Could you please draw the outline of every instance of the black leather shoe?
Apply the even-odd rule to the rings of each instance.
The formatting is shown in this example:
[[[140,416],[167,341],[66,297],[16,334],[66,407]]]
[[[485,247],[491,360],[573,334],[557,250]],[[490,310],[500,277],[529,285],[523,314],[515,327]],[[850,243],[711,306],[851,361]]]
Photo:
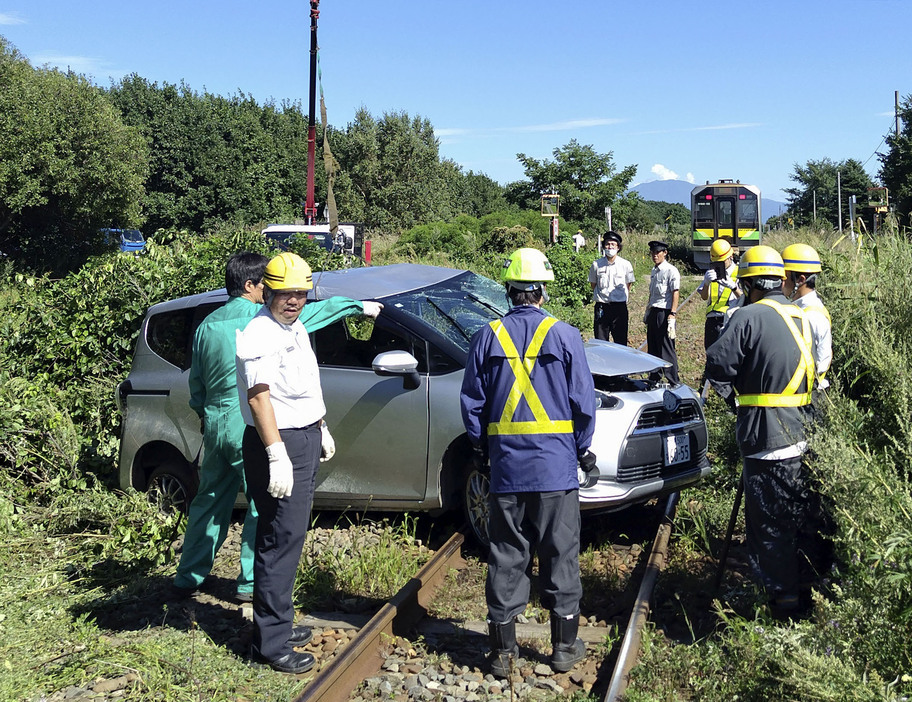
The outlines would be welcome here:
[[[272,668],[280,672],[292,674],[300,674],[309,671],[315,665],[315,657],[308,653],[303,653],[293,652],[272,660],[267,660],[263,661]]]
[[[289,645],[295,647],[300,646],[304,646],[312,640],[313,636],[311,628],[306,626],[300,626],[296,627],[293,627],[292,634],[288,641]]]

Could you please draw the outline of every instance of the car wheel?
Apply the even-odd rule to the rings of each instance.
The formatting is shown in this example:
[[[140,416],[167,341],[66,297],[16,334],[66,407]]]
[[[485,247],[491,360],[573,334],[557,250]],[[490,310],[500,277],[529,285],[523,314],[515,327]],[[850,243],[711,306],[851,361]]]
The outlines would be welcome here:
[[[490,545],[489,524],[489,511],[490,473],[488,469],[480,470],[471,462],[466,470],[462,490],[462,501],[464,512],[471,534],[480,545],[486,550]]]
[[[192,500],[195,495],[198,485],[188,468],[183,468],[169,463],[156,468],[150,476],[147,491],[150,500],[159,507],[162,512],[179,512],[187,515]]]

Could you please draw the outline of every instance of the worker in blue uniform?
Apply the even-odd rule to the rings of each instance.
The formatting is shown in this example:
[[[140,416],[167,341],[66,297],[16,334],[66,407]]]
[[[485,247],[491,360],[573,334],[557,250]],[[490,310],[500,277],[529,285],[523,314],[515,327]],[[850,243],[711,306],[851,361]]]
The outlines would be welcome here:
[[[577,636],[582,590],[579,572],[580,515],[578,497],[581,467],[584,482],[597,480],[596,458],[589,449],[593,435],[596,409],[593,380],[578,329],[555,319],[540,308],[545,298],[545,283],[555,278],[545,254],[535,249],[525,248],[515,251],[505,263],[503,278],[512,307],[505,317],[481,328],[472,339],[461,392],[461,410],[467,433],[477,453],[490,459],[490,545],[486,591],[492,674],[507,678],[518,654],[514,618],[523,612],[529,600],[531,559],[537,552],[541,587],[540,600],[551,613],[552,669],[565,673],[585,656],[585,646]]]
[[[239,490],[246,490],[241,446],[245,425],[241,415],[235,368],[236,332],[246,326],[263,305],[264,273],[269,259],[258,253],[240,252],[231,256],[227,262],[225,277],[229,301],[206,317],[195,333],[189,374],[190,406],[200,417],[203,436],[203,453],[198,491],[191,504],[180,561],[173,584],[173,593],[179,597],[187,597],[196,592],[212,568],[215,556],[225,539]],[[340,297],[307,304],[300,320],[312,331],[324,327],[346,316],[357,314],[377,315],[383,305],[372,301],[362,302]],[[241,536],[240,573],[237,579],[237,600],[246,602],[252,600],[253,582],[253,547],[257,518],[256,507],[248,496],[248,507]]]

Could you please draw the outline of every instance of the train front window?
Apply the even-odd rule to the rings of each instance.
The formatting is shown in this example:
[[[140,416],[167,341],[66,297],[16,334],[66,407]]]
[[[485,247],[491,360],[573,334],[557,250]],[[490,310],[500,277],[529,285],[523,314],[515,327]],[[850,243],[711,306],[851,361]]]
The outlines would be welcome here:
[[[755,228],[759,225],[759,220],[757,204],[757,198],[749,195],[747,198],[739,201],[738,218],[739,228]]]
[[[695,219],[698,225],[705,224],[712,226],[714,220],[713,203],[711,199],[700,199],[696,201],[696,208]]]
[[[717,200],[718,206],[718,225],[721,227],[731,227],[733,222],[733,201],[726,199]]]

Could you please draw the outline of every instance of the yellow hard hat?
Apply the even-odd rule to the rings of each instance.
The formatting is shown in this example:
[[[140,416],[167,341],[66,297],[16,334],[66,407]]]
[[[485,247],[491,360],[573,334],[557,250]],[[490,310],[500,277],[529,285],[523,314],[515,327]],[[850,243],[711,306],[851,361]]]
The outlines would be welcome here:
[[[785,279],[785,270],[782,258],[779,253],[769,246],[758,245],[750,248],[743,254],[739,262],[738,277],[742,279],[750,277],[771,276]]]
[[[294,290],[311,290],[313,286],[312,269],[300,256],[291,252],[283,252],[270,260],[266,267],[263,280],[266,286],[275,292]]]
[[[815,249],[808,245],[800,243],[796,243],[788,246],[782,251],[782,258],[785,266],[785,270],[806,273],[820,273],[822,269],[820,258]]]
[[[710,248],[710,258],[711,262],[720,262],[726,260],[732,253],[732,245],[727,239],[721,238],[714,241]]]
[[[503,267],[502,280],[515,288],[523,290],[532,290],[538,287],[542,282],[554,281],[554,273],[550,263],[544,253],[534,248],[521,248],[512,253],[509,258],[504,261]]]

